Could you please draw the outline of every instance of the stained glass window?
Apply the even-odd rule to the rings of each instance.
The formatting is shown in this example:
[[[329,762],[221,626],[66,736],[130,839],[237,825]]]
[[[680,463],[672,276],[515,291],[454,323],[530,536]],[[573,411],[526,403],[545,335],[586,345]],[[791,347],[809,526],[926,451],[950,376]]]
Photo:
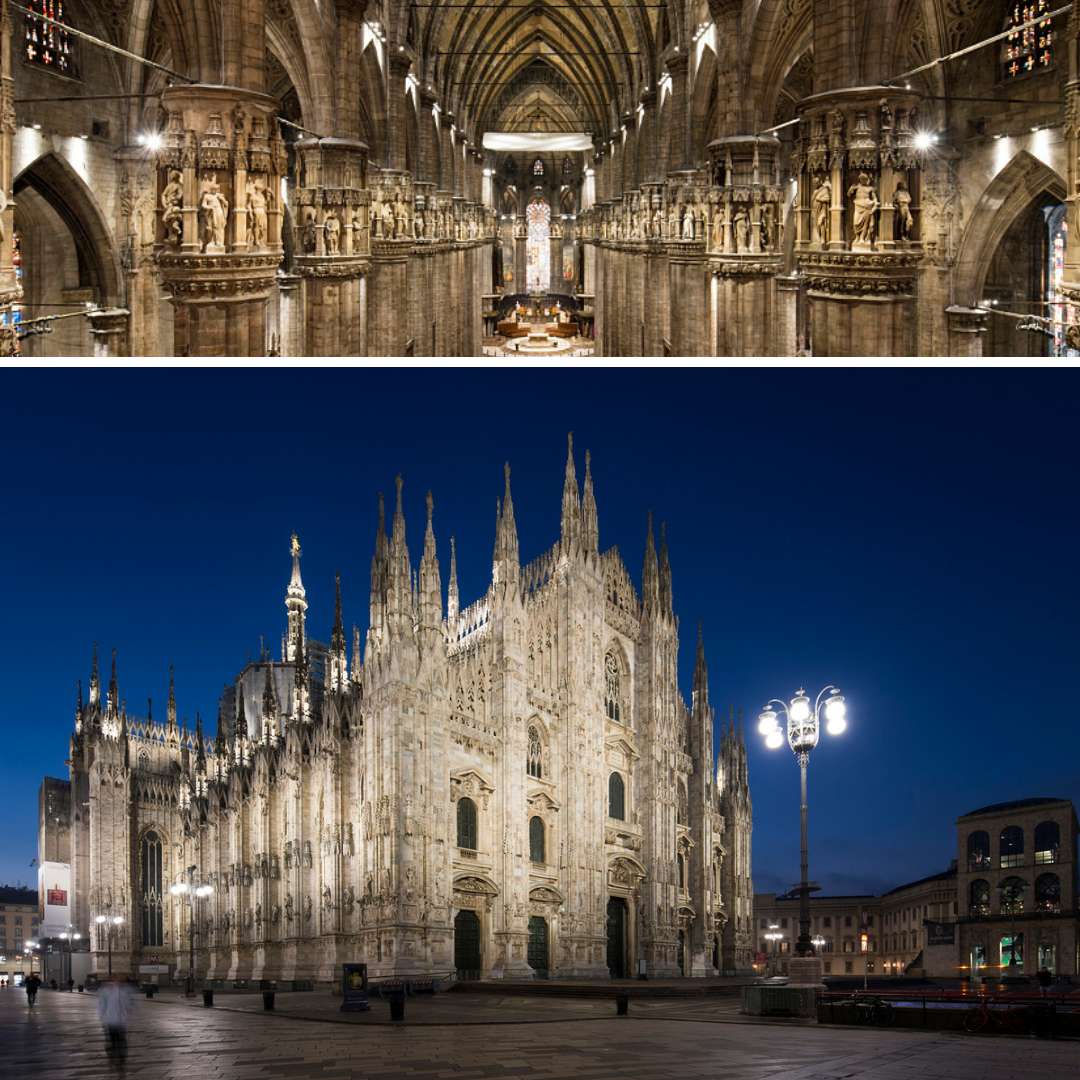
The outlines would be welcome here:
[[[550,243],[549,236],[551,212],[547,202],[537,199],[529,203],[526,209],[526,221],[528,230],[526,249],[527,260],[526,275],[526,289],[545,291],[549,288],[550,276]]]
[[[568,175],[573,171],[573,167],[571,159],[567,156],[564,160],[562,166],[562,170],[563,174]]]
[[[1052,32],[1049,0],[1029,0],[1025,3],[1014,3],[1007,18],[1005,29],[1011,31],[1005,41],[1003,54],[1006,76],[1013,77],[1050,66],[1052,58]],[[1023,25],[1037,19],[1032,26]]]
[[[28,0],[28,6],[31,12],[26,18],[25,31],[25,53],[27,60],[64,74],[74,75],[71,36],[66,30],[46,22],[45,17],[66,26],[67,19],[63,0]]]
[[[544,166],[543,161],[538,157],[534,162],[532,168],[533,175],[537,177],[542,177],[544,174]]]

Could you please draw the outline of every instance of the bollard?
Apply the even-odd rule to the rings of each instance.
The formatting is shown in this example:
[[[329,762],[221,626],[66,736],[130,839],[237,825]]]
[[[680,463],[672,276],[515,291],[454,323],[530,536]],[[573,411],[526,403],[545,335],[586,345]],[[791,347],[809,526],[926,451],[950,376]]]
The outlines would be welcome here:
[[[403,993],[395,993],[390,996],[391,1021],[404,1020],[404,1015],[405,999]]]
[[[275,1007],[274,1001],[275,995],[273,991],[264,991],[262,995],[263,999],[263,1005],[264,1011],[273,1011]]]
[[[213,988],[204,988],[202,992],[203,1000],[203,1005],[207,1007],[213,1006]]]
[[[629,996],[626,994],[620,994],[616,996],[617,1015],[622,1016],[628,1015],[628,1010]]]

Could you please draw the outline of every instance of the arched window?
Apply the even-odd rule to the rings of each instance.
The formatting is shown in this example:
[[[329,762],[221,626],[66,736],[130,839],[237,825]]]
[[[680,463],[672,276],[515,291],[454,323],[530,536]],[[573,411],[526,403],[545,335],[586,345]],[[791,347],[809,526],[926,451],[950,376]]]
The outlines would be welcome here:
[[[1005,30],[1010,31],[1004,42],[1002,55],[1005,77],[1010,78],[1049,68],[1052,61],[1052,44],[1053,36],[1050,16],[1051,8],[1049,0],[1023,0],[1012,4],[1006,19]],[[1024,24],[1038,19],[1035,25],[1024,27]]]
[[[152,831],[145,834],[141,846],[141,893],[142,915],[142,944],[146,946],[163,947],[162,851],[162,844],[158,835]]]
[[[977,831],[970,834],[968,840],[968,869],[972,871],[990,869],[990,842],[989,833],[985,831]]]
[[[25,23],[25,57],[30,62],[65,75],[74,76],[73,57],[71,35],[64,29],[45,22],[45,17],[66,26],[68,21],[63,0],[29,0],[28,4],[31,14],[27,15]]]
[[[1000,838],[1000,868],[1016,867],[1023,865],[1024,841],[1023,831],[1020,827],[1008,826],[1002,832]]]
[[[538,157],[534,162],[532,168],[533,177],[544,177],[545,169],[542,159]]]
[[[610,652],[605,656],[604,665],[604,705],[606,716],[611,719],[621,723],[620,695],[620,675],[618,663],[614,655]]]
[[[1035,888],[1035,911],[1060,911],[1061,895],[1060,879],[1057,875],[1047,873],[1036,879]]]
[[[533,816],[530,820],[529,829],[530,861],[537,863],[545,863],[545,837],[546,827],[544,821],[538,816]]]
[[[1035,856],[1034,860],[1036,864],[1052,864],[1058,862],[1060,839],[1060,829],[1058,823],[1051,821],[1039,823],[1035,830]]]
[[[475,803],[466,796],[458,800],[457,809],[457,847],[469,850],[477,850],[477,809]]]
[[[571,160],[568,156],[564,158],[562,166],[562,171],[564,175],[568,175],[572,173],[573,169],[573,165]]]
[[[619,820],[625,820],[625,788],[623,778],[618,772],[610,774],[609,783],[609,804],[608,813],[609,817]]]
[[[990,886],[988,881],[980,879],[972,882],[970,886],[970,900],[969,909],[971,915],[986,915],[990,913]]]
[[[1021,878],[1013,876],[1005,879],[999,887],[1001,898],[1001,912],[1006,915],[1022,913],[1024,908],[1024,893],[1028,886]]]
[[[526,206],[527,239],[526,246],[526,288],[547,291],[550,283],[550,225],[551,213],[550,208],[544,200],[535,199]]]
[[[543,773],[542,765],[543,751],[543,745],[538,731],[535,726],[530,726],[528,730],[527,775],[540,779]]]

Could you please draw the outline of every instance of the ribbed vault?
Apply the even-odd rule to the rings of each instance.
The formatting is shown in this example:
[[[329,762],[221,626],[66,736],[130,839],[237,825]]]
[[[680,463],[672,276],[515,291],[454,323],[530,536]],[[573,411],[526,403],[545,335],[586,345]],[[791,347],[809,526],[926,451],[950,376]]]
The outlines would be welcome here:
[[[415,7],[421,53],[430,64],[425,76],[460,113],[469,117],[474,132],[519,130],[588,131],[599,137],[611,130],[614,118],[637,102],[631,100],[655,69],[656,39],[667,34],[663,0],[430,0]]]

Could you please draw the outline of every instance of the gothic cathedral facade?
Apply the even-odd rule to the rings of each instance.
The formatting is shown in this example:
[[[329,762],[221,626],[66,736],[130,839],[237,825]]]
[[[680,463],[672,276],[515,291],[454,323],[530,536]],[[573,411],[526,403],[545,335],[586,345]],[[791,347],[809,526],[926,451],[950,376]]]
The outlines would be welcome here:
[[[640,597],[616,548],[601,553],[589,458],[580,495],[571,446],[566,469],[559,542],[525,567],[520,564],[509,476],[497,521],[492,581],[484,597],[461,608],[452,548],[445,611],[429,494],[423,554],[414,576],[406,543],[400,479],[390,535],[380,505],[365,643],[354,626],[351,663],[339,595],[329,647],[308,638],[299,545],[293,541],[287,629],[279,661],[265,649],[222,693],[215,737],[178,723],[171,683],[166,723],[129,716],[119,696],[115,667],[103,701],[96,656],[87,703],[80,692],[70,759],[72,818],[73,919],[96,936],[95,918],[107,909],[127,917],[112,945],[113,970],[167,960],[174,976],[187,977],[193,930],[196,979],[273,979],[328,984],[340,977],[341,962],[367,962],[370,975],[511,979],[703,976],[752,970],[751,808],[742,728],[722,716],[718,756],[700,629],[691,703],[677,689],[678,630],[666,544],[657,552],[649,523]],[[176,880],[210,884],[213,893],[194,900],[168,892]],[[105,970],[105,941],[92,936],[96,970]]]

